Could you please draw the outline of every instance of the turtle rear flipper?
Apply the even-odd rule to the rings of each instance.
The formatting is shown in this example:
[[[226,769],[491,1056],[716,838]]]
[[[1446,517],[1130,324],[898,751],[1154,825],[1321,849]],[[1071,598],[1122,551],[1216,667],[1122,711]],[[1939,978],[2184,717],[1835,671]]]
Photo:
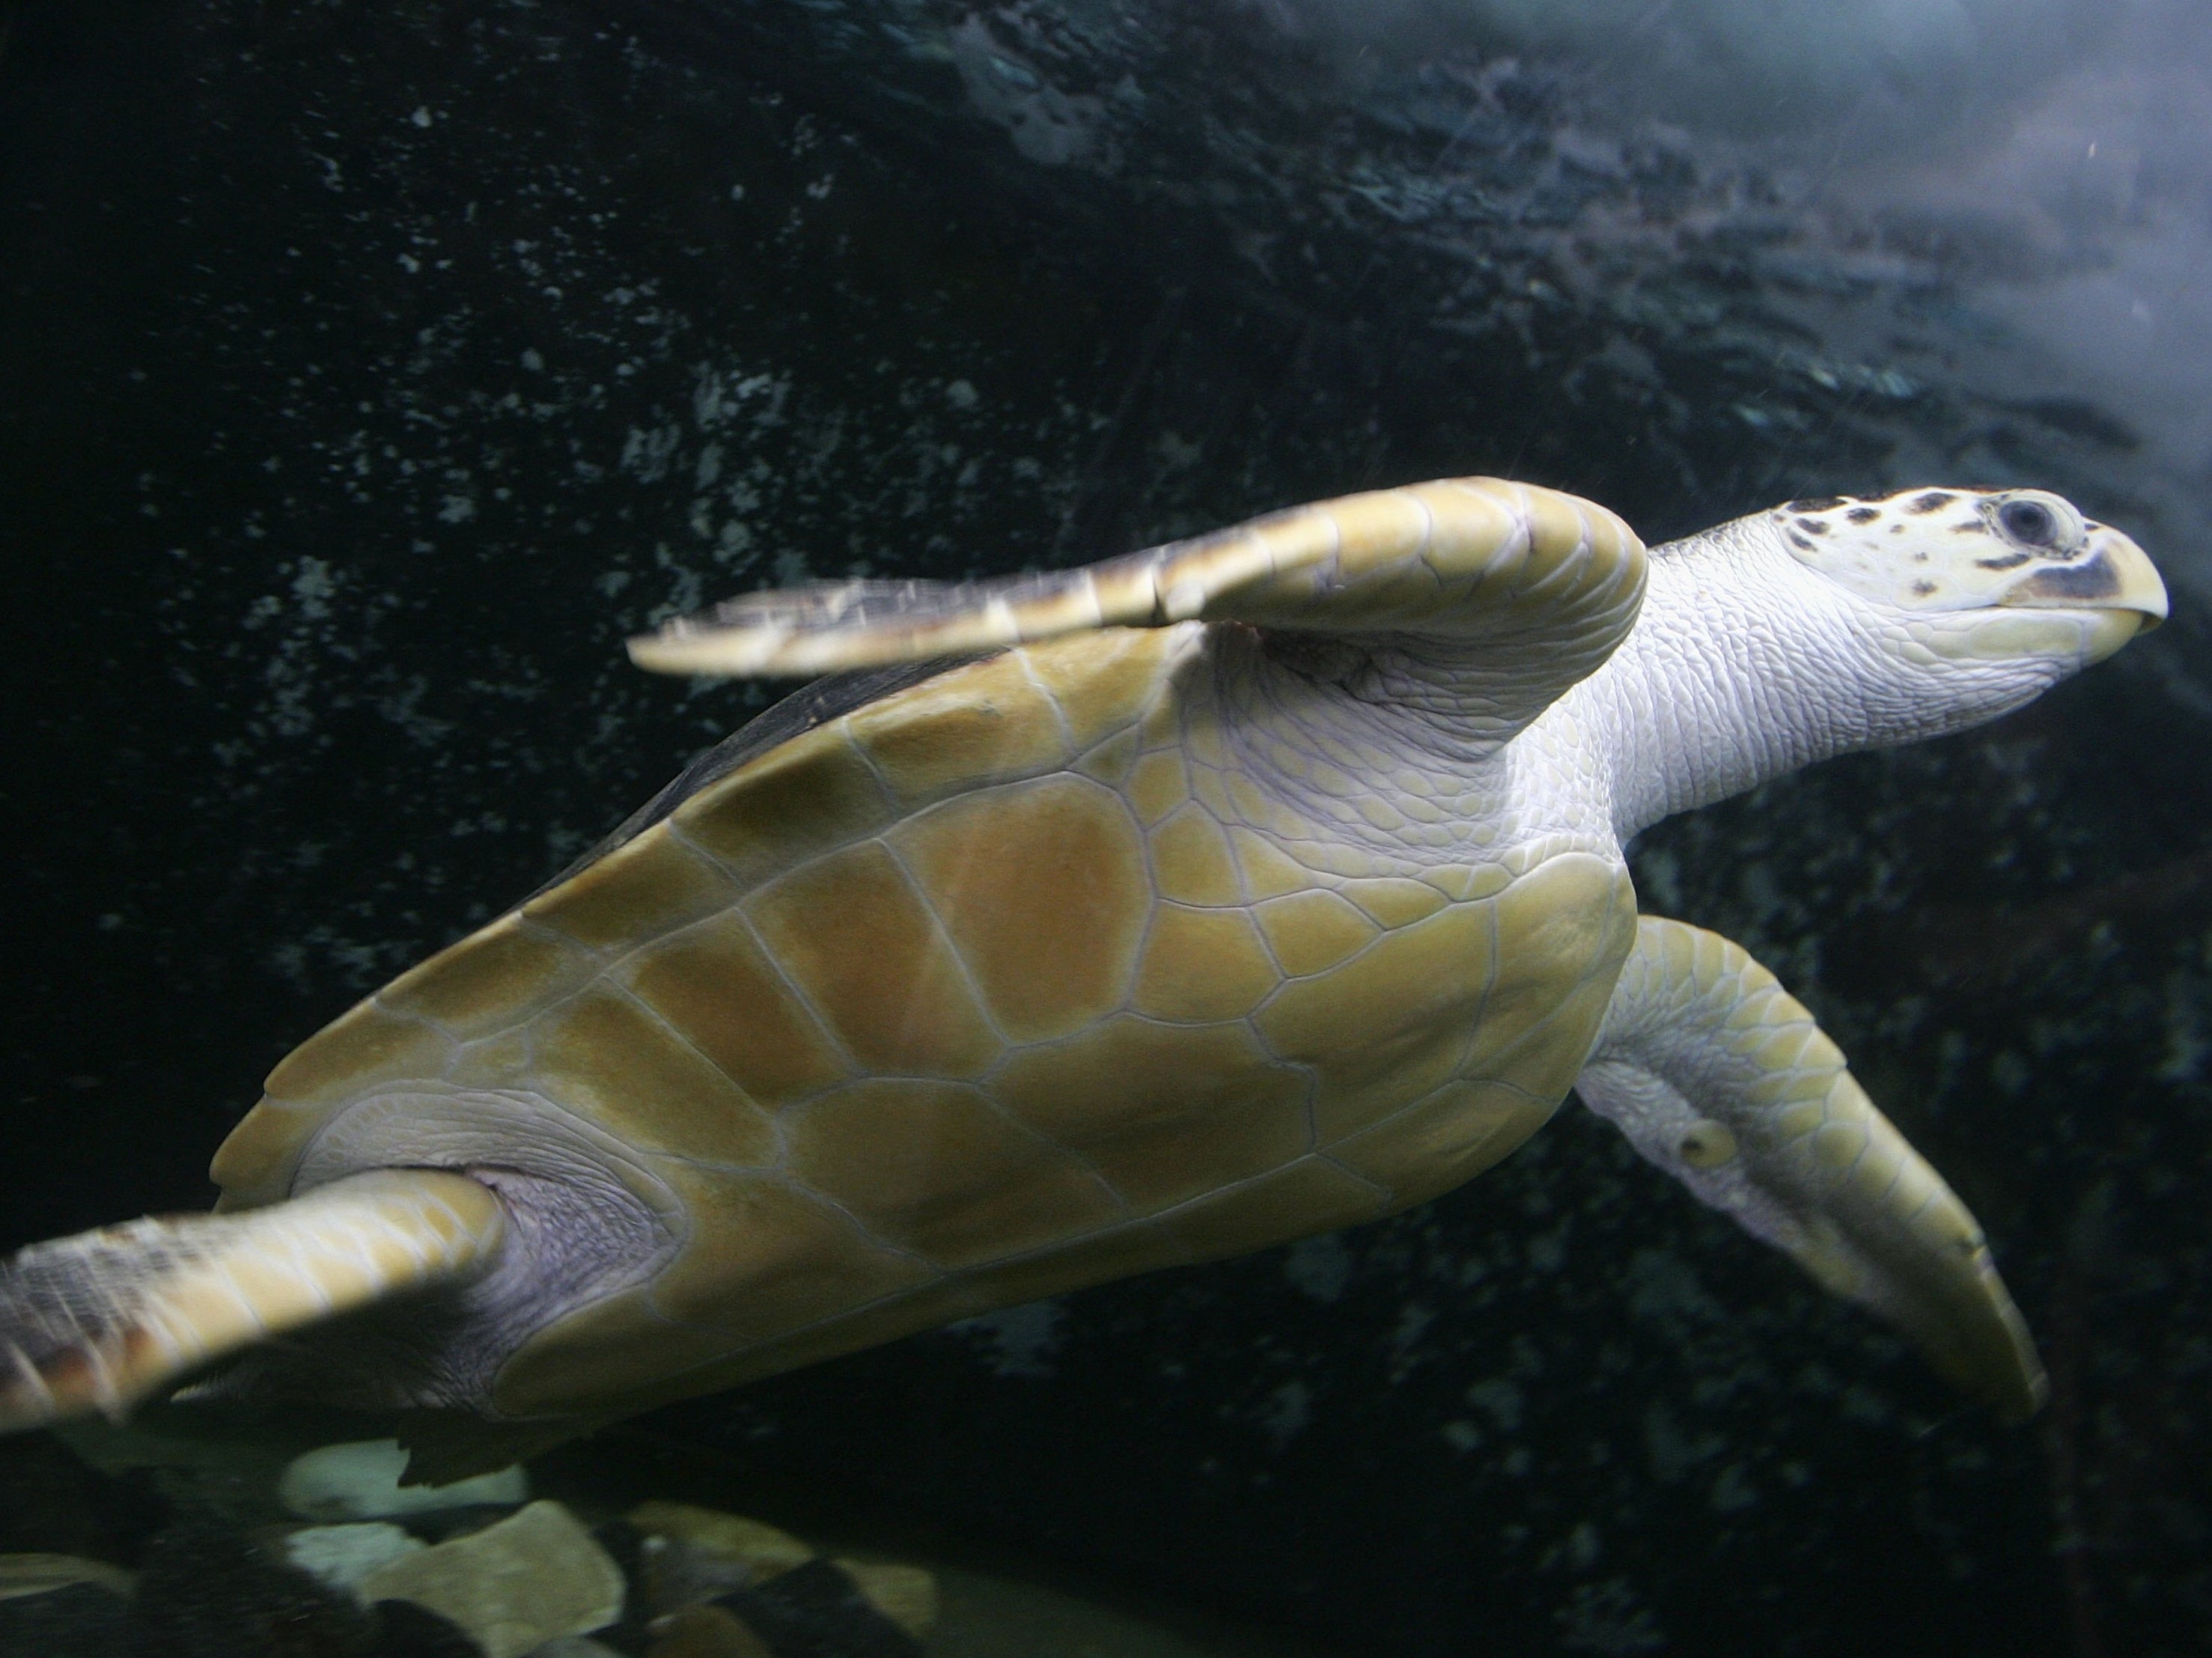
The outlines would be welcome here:
[[[472,1276],[495,1256],[507,1230],[502,1207],[488,1187],[462,1175],[397,1168],[355,1175],[269,1207],[227,1215],[152,1218],[29,1247],[0,1266],[0,1432],[100,1411],[114,1418],[208,1363],[263,1339],[398,1293]]]
[[[1868,1306],[1911,1336],[1949,1380],[1992,1405],[2008,1420],[2026,1418],[2043,1403],[2046,1381],[2026,1326],[1997,1273],[1984,1235],[1965,1205],[1863,1092],[1836,1046],[1765,969],[1728,938],[1674,921],[1644,916],[1592,1054],[1575,1086],[1586,1105],[1622,1130],[1639,1152],[1756,1236],[1787,1252],[1827,1290]]]

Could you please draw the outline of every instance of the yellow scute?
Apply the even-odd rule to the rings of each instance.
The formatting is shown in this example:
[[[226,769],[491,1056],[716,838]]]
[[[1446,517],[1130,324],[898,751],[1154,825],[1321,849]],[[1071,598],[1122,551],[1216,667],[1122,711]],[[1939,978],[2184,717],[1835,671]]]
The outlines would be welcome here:
[[[1231,905],[1242,902],[1241,885],[1224,831],[1210,815],[1194,803],[1184,805],[1150,833],[1154,882],[1161,896],[1181,902],[1201,905]]]
[[[228,1211],[278,1201],[287,1195],[295,1165],[313,1127],[324,1120],[325,1112],[264,1097],[234,1128],[215,1153],[209,1176],[223,1192],[217,1207]]]
[[[1029,646],[1016,653],[1056,702],[1079,746],[1086,746],[1107,733],[1134,723],[1158,701],[1176,663],[1192,650],[1196,633],[1179,629],[1110,629]]]
[[[1255,914],[1276,959],[1289,975],[1304,976],[1335,965],[1371,943],[1379,932],[1376,925],[1346,900],[1328,890],[1313,890],[1265,902],[1256,907]]]
[[[903,825],[890,837],[1006,1036],[1018,1042],[1047,1039],[1077,1030],[1119,1004],[1126,991],[1150,896],[1141,841],[1127,811],[1114,792],[1079,775],[1060,774],[957,798]]]
[[[777,967],[761,949],[742,916],[732,911],[696,925],[639,951],[622,969],[632,993],[755,1100],[770,1107],[817,1090],[849,1074],[818,1021],[786,984]]]
[[[957,669],[852,714],[846,720],[851,732],[901,802],[908,805],[936,798],[977,779],[1020,774],[1062,765],[1074,751],[1052,701],[1024,672],[1019,654],[1011,652]]]
[[[1504,1058],[1525,1043],[1540,1049],[1547,1075],[1564,1066],[1563,1091],[1579,1068],[1615,980],[1635,937],[1635,896],[1625,869],[1591,854],[1572,853],[1552,858],[1517,880],[1495,900],[1498,969],[1468,1056],[1468,1075],[1498,1075]],[[1595,984],[1596,1014],[1589,1015],[1588,993],[1574,999],[1574,1017],[1559,1017],[1573,993]]]
[[[1391,1207],[1385,1193],[1370,1182],[1318,1157],[1307,1157],[1254,1181],[1195,1200],[1160,1220],[1161,1227],[1200,1260],[1216,1259],[1378,1218]]]
[[[1245,1015],[1281,981],[1250,913],[1242,909],[1198,909],[1162,903],[1154,914],[1131,1002],[1137,1012],[1176,1022],[1218,1021]]]
[[[491,1033],[525,1017],[586,981],[596,969],[586,951],[554,932],[526,923],[519,913],[511,912],[402,975],[377,994],[377,1003],[393,1011],[435,1023],[463,1039]]]
[[[922,897],[884,846],[870,841],[818,860],[760,891],[745,907],[758,934],[790,981],[862,1070],[892,1074],[971,1075],[982,1071],[1001,1046],[968,985],[966,975]]]
[[[842,1088],[787,1115],[788,1170],[796,1182],[833,1200],[872,1234],[948,1265],[965,1265],[1004,1257],[1092,1229],[1118,1218],[1121,1206],[1079,1160],[1001,1111],[975,1088],[953,1084],[880,1080]]]
[[[933,1268],[865,1231],[855,1219],[775,1174],[724,1175],[663,1163],[658,1170],[680,1196],[693,1236],[653,1284],[653,1305],[677,1322],[726,1331],[748,1342],[766,1340],[844,1314],[888,1295],[913,1289],[938,1276]]]
[[[1350,960],[1334,969],[1288,983],[1255,1016],[1255,1023],[1280,1056],[1313,1066],[1321,1081],[1318,1111],[1324,1136],[1346,1131],[1369,1114],[1433,1087],[1449,1074],[1483,1006],[1492,976],[1492,914],[1486,904],[1455,905],[1381,937]]]
[[[271,1097],[294,1102],[331,1102],[348,1097],[368,1083],[395,1077],[436,1077],[448,1062],[455,1045],[440,1031],[417,1019],[401,1017],[369,1000],[359,1004],[294,1050],[270,1073],[264,1088]]]
[[[736,894],[735,884],[717,865],[656,825],[523,906],[523,914],[592,947],[619,949],[693,919],[729,902]]]
[[[605,990],[592,990],[540,1019],[534,1031],[535,1074],[550,1094],[572,1107],[589,1106],[593,1120],[634,1146],[718,1163],[751,1167],[773,1161],[776,1150],[774,1129],[765,1112],[720,1070],[634,999]]]
[[[1296,1067],[1268,1060],[1241,1023],[1174,1029],[1125,1015],[1066,1042],[1020,1054],[992,1079],[992,1095],[1008,1112],[1055,1142],[1080,1154],[1134,1212],[1146,1213],[1279,1166],[1309,1149],[1305,1106],[1310,1084]]]
[[[1327,1147],[1333,1161],[1388,1189],[1397,1206],[1419,1202],[1462,1184],[1501,1160],[1544,1123],[1556,1107],[1557,1099],[1540,1101],[1517,1089],[1497,1083],[1453,1083],[1382,1121]]]
[[[787,742],[702,790],[678,808],[670,819],[680,832],[714,858],[742,884],[769,879],[799,859],[875,832],[895,819],[896,807],[847,733],[845,721],[836,721]]]

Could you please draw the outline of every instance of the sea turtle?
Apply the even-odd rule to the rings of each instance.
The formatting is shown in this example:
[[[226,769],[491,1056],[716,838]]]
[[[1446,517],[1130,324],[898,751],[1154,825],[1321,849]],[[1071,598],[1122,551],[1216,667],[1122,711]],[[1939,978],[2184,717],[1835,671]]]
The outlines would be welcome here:
[[[2043,491],[1940,489],[1795,501],[1648,553],[1612,512],[1545,488],[1472,477],[1352,495],[1076,570],[963,584],[843,582],[751,596],[631,645],[648,669],[721,676],[831,673],[712,749],[563,878],[377,993],[294,1051],[215,1157],[216,1213],[136,1222],[24,1249],[0,1273],[0,1419],[13,1426],[131,1405],[229,1355],[215,1388],[408,1409],[444,1473],[630,1412],[1037,1297],[1370,1220],[1442,1193],[1505,1157],[1574,1089],[1698,1196],[1913,1335],[1943,1372],[2013,1417],[2033,1411],[2044,1388],[2034,1351],[1972,1217],[1863,1095],[1808,1013],[1735,944],[1678,921],[1639,916],[1621,847],[1644,825],[1827,756],[1956,731],[2014,708],[2162,617],[2165,590],[2136,544]],[[483,1423],[481,1443],[434,1432],[439,1421]]]

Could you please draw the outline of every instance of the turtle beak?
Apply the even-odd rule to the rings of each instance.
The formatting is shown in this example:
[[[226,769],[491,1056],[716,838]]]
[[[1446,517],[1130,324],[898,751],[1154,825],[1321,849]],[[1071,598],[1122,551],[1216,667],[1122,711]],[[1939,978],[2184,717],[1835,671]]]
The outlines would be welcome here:
[[[2130,537],[2106,525],[2092,529],[2087,555],[2065,563],[2045,563],[2033,568],[1996,602],[2002,607],[2063,610],[2095,616],[2095,637],[2086,656],[2088,662],[2104,659],[2139,633],[2156,628],[2169,614],[2166,586],[2148,556]]]

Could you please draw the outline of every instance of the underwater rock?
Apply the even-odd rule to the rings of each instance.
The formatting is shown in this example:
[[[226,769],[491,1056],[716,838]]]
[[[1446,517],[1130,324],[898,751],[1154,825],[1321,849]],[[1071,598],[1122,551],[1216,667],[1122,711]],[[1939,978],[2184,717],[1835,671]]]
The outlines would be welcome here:
[[[520,1466],[439,1486],[402,1485],[409,1456],[392,1440],[334,1443],[301,1455],[287,1467],[279,1485],[279,1496],[288,1511],[304,1519],[363,1520],[474,1506],[514,1505],[528,1500],[528,1482]]]
[[[672,1615],[656,1625],[657,1635],[647,1651],[647,1658],[781,1658],[737,1617],[716,1605],[699,1605]]]
[[[541,1500],[480,1531],[394,1560],[362,1578],[356,1591],[368,1600],[411,1600],[448,1619],[482,1645],[489,1658],[515,1658],[547,1642],[568,1635],[588,1634],[617,1622],[623,1607],[625,1587],[620,1570],[572,1514],[559,1503]]]
[[[85,1463],[52,1433],[40,1432],[0,1439],[0,1552],[53,1552],[130,1564],[136,1561],[148,1538],[168,1518],[167,1504],[155,1491],[143,1470],[124,1478],[106,1474]]]
[[[422,1551],[428,1546],[394,1523],[380,1521],[315,1527],[292,1533],[283,1540],[287,1561],[334,1590],[350,1593],[368,1576],[396,1559]]]
[[[918,1641],[925,1641],[937,1625],[939,1609],[939,1599],[935,1575],[924,1568],[895,1563],[866,1563],[837,1557],[830,1563],[845,1573],[871,1606]]]
[[[922,1650],[919,1639],[878,1607],[848,1570],[828,1560],[817,1560],[779,1576],[759,1587],[725,1596],[714,1603],[757,1636],[775,1658],[918,1658]]]
[[[817,1560],[816,1552],[800,1540],[763,1521],[688,1504],[653,1501],[638,1504],[628,1515],[628,1523],[643,1536],[639,1573],[648,1612],[658,1618],[775,1582]],[[923,1568],[896,1563],[868,1563],[839,1558],[825,1563],[842,1575],[872,1609],[918,1640],[926,1638],[938,1620],[939,1600],[935,1575]]]
[[[638,1504],[626,1519],[640,1535],[639,1573],[648,1613],[658,1617],[756,1584],[808,1563],[816,1552],[801,1540],[763,1522],[692,1505],[656,1501]]]
[[[136,1590],[135,1574],[104,1562],[62,1554],[27,1553],[0,1555],[0,1601],[52,1592],[76,1584],[90,1585],[126,1600]]]
[[[570,1636],[557,1638],[533,1649],[526,1658],[621,1658],[617,1649],[589,1636]]]
[[[283,1564],[237,1533],[199,1521],[186,1520],[161,1533],[148,1549],[128,1622],[132,1658],[368,1658],[376,1646],[376,1625],[362,1609],[298,1569]]]
[[[125,1649],[125,1631],[129,1619],[127,1602],[106,1588],[82,1582],[44,1592],[0,1600],[0,1654],[32,1658],[110,1658]]]
[[[425,1607],[408,1600],[393,1600],[377,1602],[371,1610],[377,1626],[377,1643],[365,1658],[483,1658],[483,1649],[453,1623]],[[590,1658],[590,1655],[573,1654],[567,1658]],[[550,1650],[539,1649],[531,1658]]]
[[[817,1552],[799,1539],[767,1523],[714,1509],[678,1503],[651,1501],[636,1505],[627,1515],[628,1522],[644,1536],[676,1541],[744,1564],[757,1576],[763,1578],[802,1565],[814,1558]]]

